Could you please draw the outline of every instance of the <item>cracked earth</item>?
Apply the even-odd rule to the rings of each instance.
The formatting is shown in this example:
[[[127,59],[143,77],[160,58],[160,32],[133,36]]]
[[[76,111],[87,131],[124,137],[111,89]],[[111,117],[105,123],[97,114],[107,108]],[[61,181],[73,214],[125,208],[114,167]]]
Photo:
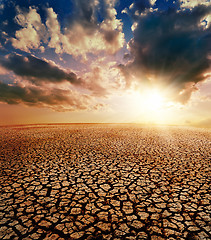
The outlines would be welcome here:
[[[80,124],[76,125],[69,125],[26,127],[0,127],[0,182],[1,186],[0,199],[0,239],[126,239],[196,239],[211,239],[211,193],[210,189],[211,155],[211,130],[189,128],[167,127],[145,127],[137,125],[105,125]]]

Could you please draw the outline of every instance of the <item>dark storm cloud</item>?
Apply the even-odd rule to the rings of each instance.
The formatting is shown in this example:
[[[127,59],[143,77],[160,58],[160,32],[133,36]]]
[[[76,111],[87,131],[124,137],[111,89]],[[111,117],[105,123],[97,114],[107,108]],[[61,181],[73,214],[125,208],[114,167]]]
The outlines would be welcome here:
[[[57,111],[64,111],[64,105],[68,111],[75,110],[82,110],[88,108],[91,100],[89,96],[85,95],[79,95],[74,92],[70,90],[64,90],[55,88],[53,89],[42,89],[34,86],[30,86],[24,87],[16,84],[12,85],[8,85],[4,83],[0,82],[0,102],[4,102],[10,104],[24,104],[29,106],[44,107],[48,107],[53,109]]]
[[[93,34],[97,27],[98,28],[99,28],[98,15],[102,14],[101,13],[100,10],[99,3],[98,1],[92,0],[78,0],[73,2],[73,9],[74,9],[70,17],[66,19],[66,22],[68,26],[68,28],[70,28],[75,24],[79,24],[84,27],[84,31],[85,30],[87,34]],[[105,2],[103,1],[105,0],[101,1],[100,2]]]
[[[33,87],[22,87],[18,85],[8,85],[0,82],[0,100],[1,102],[5,102],[9,104],[12,104],[25,103],[28,105],[35,105],[39,103],[44,103],[48,105],[56,105],[56,104],[68,102],[68,98],[60,92],[53,91],[53,94],[46,94],[43,90]]]
[[[75,21],[83,23],[88,26],[94,25],[95,27],[100,22],[107,19],[111,19],[112,21],[113,16],[110,11],[115,5],[117,1],[115,0],[112,1],[108,0],[98,0],[100,1],[92,0],[78,0],[74,2],[74,11],[70,19],[72,22]]]
[[[90,32],[91,35],[92,30],[94,30],[95,29],[97,25],[96,10],[98,3],[97,1],[91,0],[79,0],[74,2],[74,9],[73,13],[70,17],[68,21],[68,23],[71,27],[72,24],[79,23],[85,27],[87,32]]]
[[[92,0],[79,0],[75,2],[77,10],[78,8],[78,15],[77,13],[78,18],[87,22],[91,22],[96,19],[94,19],[94,14],[96,6],[96,1]]]
[[[195,84],[205,79],[204,75],[208,70],[210,66],[210,61],[208,55],[211,50],[211,28],[207,26],[206,27],[201,25],[201,20],[211,13],[211,6],[197,6],[191,10],[181,11],[172,8],[165,11],[159,12],[153,12],[139,18],[136,29],[134,31],[134,37],[129,43],[129,48],[131,57],[133,60],[125,66],[119,66],[129,84],[131,79],[135,77],[141,81],[150,81],[148,77],[149,75],[160,76],[164,77],[161,83],[165,85],[173,85],[177,95],[184,89],[183,93],[190,97],[190,90],[195,91],[195,87],[189,83]],[[189,87],[189,91],[185,89]],[[182,98],[185,99],[184,95]]]
[[[64,81],[69,81],[69,82],[74,84],[78,84],[80,83],[80,79],[78,79],[76,75],[72,72],[68,72],[54,64],[45,60],[40,59],[31,55],[26,56],[26,57],[20,55],[12,54],[11,54],[4,58],[0,58],[0,64],[4,67],[9,70],[11,70],[16,74],[23,77],[35,78],[37,80],[33,82],[39,84],[39,82],[51,82],[56,83]]]

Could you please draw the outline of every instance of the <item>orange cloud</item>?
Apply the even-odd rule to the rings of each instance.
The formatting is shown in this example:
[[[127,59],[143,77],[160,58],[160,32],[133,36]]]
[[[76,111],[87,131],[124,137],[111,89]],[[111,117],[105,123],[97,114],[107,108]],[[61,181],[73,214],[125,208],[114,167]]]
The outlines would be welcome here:
[[[65,111],[73,111],[93,109],[99,108],[99,103],[96,102],[94,98],[88,95],[79,93],[70,89],[48,88],[50,87],[23,86],[16,84],[12,85],[8,85],[4,83],[0,82],[0,103],[17,104],[23,104],[29,106],[42,107],[46,107],[60,112]],[[100,108],[104,106],[101,102]]]

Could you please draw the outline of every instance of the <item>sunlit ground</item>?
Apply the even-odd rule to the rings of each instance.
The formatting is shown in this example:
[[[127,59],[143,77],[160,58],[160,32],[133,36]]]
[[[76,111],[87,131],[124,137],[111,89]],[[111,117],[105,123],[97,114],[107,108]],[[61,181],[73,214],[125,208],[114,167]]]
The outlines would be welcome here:
[[[78,239],[112,239],[116,240],[123,239],[210,239],[211,233],[210,222],[211,210],[210,181],[209,177],[211,169],[210,160],[210,131],[202,129],[192,128],[145,126],[138,124],[72,124],[68,125],[48,125],[4,127],[0,128],[0,161],[1,167],[0,171],[1,195],[0,239],[53,239],[57,240]]]

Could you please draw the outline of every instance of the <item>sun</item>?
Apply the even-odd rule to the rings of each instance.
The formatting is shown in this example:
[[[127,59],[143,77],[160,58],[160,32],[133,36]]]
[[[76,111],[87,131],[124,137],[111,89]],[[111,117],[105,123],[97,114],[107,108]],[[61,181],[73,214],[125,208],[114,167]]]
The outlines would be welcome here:
[[[164,104],[164,100],[165,100],[163,95],[156,89],[151,89],[153,90],[148,90],[144,92],[143,93],[141,99],[142,97],[142,101],[144,109],[148,111],[152,111],[154,112],[158,111],[162,108]]]
[[[148,89],[143,89],[140,91],[131,91],[126,98],[127,104],[125,107],[127,106],[127,110],[126,110],[128,118],[133,116],[134,121],[141,122],[158,124],[159,123],[164,123],[171,118],[171,113],[167,96],[167,93],[164,92],[156,88],[146,88]]]
[[[166,102],[165,102],[166,100],[163,94],[157,89],[145,89],[140,92],[136,91],[132,92],[131,97],[131,104],[136,110],[137,111],[143,111],[147,114],[154,114],[160,112],[165,106]]]
[[[121,119],[122,122],[131,122],[151,124],[167,124],[175,121],[178,107],[175,103],[171,101],[170,92],[168,88],[168,90],[164,90],[160,88],[145,88],[140,90],[128,90],[124,95],[117,97],[116,95],[115,102],[113,99],[112,103],[114,103],[116,107],[116,112]]]

